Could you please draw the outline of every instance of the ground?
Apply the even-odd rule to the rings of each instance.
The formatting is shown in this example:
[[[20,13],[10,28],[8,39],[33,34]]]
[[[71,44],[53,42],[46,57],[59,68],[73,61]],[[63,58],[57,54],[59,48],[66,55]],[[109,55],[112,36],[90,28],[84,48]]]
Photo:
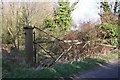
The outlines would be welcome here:
[[[118,78],[119,77],[118,74],[119,72],[118,71],[120,59],[116,58],[111,60],[106,64],[100,65],[96,67],[89,70],[85,71],[81,73],[79,73],[73,76],[72,79],[75,80],[79,80],[81,78]]]

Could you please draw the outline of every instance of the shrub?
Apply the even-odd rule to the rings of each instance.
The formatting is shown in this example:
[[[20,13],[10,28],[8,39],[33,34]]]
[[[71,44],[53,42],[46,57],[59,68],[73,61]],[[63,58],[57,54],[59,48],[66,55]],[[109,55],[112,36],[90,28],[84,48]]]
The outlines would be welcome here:
[[[59,6],[57,8],[54,12],[54,16],[52,17],[48,16],[44,21],[44,25],[46,28],[50,28],[50,30],[53,30],[57,27],[62,30],[66,30],[64,31],[69,30],[70,26],[71,22],[70,24],[71,19],[70,15],[72,11],[73,7],[74,6],[69,7],[69,2],[60,2],[62,1],[58,2]]]
[[[100,27],[107,32],[103,34],[108,35],[106,36],[108,39],[108,43],[112,45],[118,45],[118,26],[106,23],[103,23],[103,25],[102,23]]]

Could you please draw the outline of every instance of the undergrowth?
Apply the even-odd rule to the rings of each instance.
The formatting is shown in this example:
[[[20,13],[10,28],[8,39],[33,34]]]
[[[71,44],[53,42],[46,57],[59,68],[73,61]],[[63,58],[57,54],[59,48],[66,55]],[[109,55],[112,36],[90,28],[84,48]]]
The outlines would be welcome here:
[[[89,69],[100,64],[102,64],[106,63],[106,61],[115,57],[118,56],[119,52],[112,52],[112,53],[102,56],[98,58],[86,58],[85,60],[78,62],[73,62],[72,64],[70,63],[66,63],[56,66],[48,68],[47,68],[40,70],[31,69],[27,70],[24,69],[24,70],[19,69],[15,71],[11,72],[9,72],[3,75],[3,78],[61,78],[68,77],[79,72]]]

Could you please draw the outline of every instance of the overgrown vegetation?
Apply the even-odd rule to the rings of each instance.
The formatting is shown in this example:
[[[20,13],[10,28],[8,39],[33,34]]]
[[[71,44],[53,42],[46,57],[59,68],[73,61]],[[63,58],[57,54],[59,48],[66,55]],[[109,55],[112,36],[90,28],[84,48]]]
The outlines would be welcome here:
[[[69,2],[60,2],[62,1],[58,2],[58,6],[59,5],[54,11],[54,16],[52,17],[48,16],[44,21],[44,24],[46,28],[51,28],[49,29],[53,31],[55,28],[57,28],[63,31],[68,31],[69,30],[71,25],[70,20],[71,22],[71,17],[70,16],[72,11],[75,4],[73,4],[70,8],[69,6]]]
[[[103,35],[105,35],[104,38],[107,39],[108,43],[112,45],[116,45],[117,47],[118,43],[118,34],[119,36],[118,31],[118,26],[117,25],[113,25],[108,23],[104,23],[100,26],[103,30],[104,31],[106,32],[103,32]]]
[[[119,53],[110,53],[113,51],[118,49],[119,42],[118,38],[119,36],[117,15],[111,13],[109,6],[107,2],[103,3],[102,6],[104,10],[105,11],[103,15],[101,15],[102,20],[102,24],[88,30],[82,32],[76,31],[70,31],[69,29],[71,25],[70,23],[71,19],[70,15],[74,5],[71,7],[68,6],[69,2],[58,2],[59,5],[52,15],[48,14],[47,10],[46,13],[46,17],[45,17],[40,20],[37,18],[43,16],[44,12],[43,14],[41,10],[38,14],[37,10],[26,7],[25,4],[21,4],[22,6],[14,9],[15,5],[11,4],[9,11],[11,13],[7,13],[1,16],[3,19],[3,25],[2,38],[3,64],[2,62],[3,70],[3,77],[5,78],[9,77],[10,78],[44,78],[48,78],[67,77],[75,73],[82,71],[99,64],[105,63],[105,61],[110,59],[113,57],[117,57],[115,56]],[[37,63],[33,66],[31,66],[25,63],[24,58],[24,43],[25,45],[24,38],[24,34],[23,27],[30,24],[33,24],[39,28],[43,30],[42,31],[32,30],[38,34],[35,35],[36,39],[36,40],[43,41],[52,41],[56,40],[56,43],[47,43],[41,44],[41,46],[46,50],[43,50],[40,46],[40,45],[37,45]],[[53,62],[53,67],[48,66]],[[50,53],[55,59],[51,58]],[[64,41],[58,42],[60,40],[65,40],[65,43]],[[40,9],[40,6],[35,7]],[[75,43],[74,40],[78,40]]]
[[[87,58],[85,60],[78,62],[74,62],[71,64],[72,63],[67,63],[61,64],[57,66],[45,69],[39,70],[32,69],[28,70],[22,70],[20,69],[13,72],[10,72],[3,75],[3,79],[4,77],[7,78],[62,78],[71,76],[73,74],[77,74],[75,73],[81,72],[85,70],[89,69],[95,66],[106,63],[107,60],[108,62],[108,60],[113,58],[114,57],[118,57],[118,52],[115,52],[111,53],[111,55],[107,54],[109,55],[99,56],[99,58],[93,58],[95,59]]]

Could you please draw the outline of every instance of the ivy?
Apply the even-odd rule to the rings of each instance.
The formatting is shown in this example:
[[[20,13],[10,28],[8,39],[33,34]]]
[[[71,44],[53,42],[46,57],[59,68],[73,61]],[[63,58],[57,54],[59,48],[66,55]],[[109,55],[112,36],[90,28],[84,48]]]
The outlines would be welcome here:
[[[59,6],[55,11],[55,22],[57,25],[57,26],[62,28],[62,30],[68,30],[70,27],[70,23],[71,19],[70,15],[71,13],[71,8],[69,7],[69,3],[67,2],[58,2]]]
[[[71,18],[70,16],[73,8],[73,7],[75,4],[70,7],[69,6],[69,2],[63,2],[62,1],[58,2],[59,6],[58,7],[54,12],[54,16],[52,17],[48,16],[44,21],[44,24],[45,28],[49,28],[50,30],[54,30],[56,27],[62,30],[66,30],[65,31],[70,29],[71,23],[70,24]]]

